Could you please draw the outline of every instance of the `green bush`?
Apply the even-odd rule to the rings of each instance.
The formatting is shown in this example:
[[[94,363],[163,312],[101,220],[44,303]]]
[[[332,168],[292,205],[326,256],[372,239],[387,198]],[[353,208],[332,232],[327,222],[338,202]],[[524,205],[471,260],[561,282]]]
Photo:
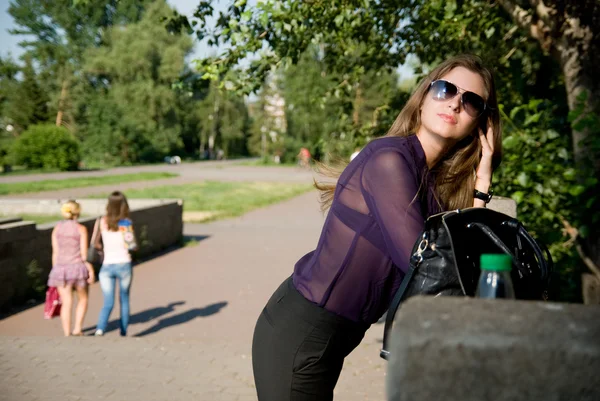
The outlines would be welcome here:
[[[527,103],[513,108],[507,116],[501,108],[504,119],[503,146],[504,153],[501,168],[494,176],[494,192],[510,197],[516,201],[518,206],[518,217],[536,239],[548,247],[554,259],[555,266],[551,284],[550,299],[566,302],[581,302],[581,262],[564,229],[563,220],[578,227],[577,212],[583,203],[580,197],[584,188],[577,178],[581,176],[573,161],[569,122],[555,117],[561,114],[551,101],[534,99]]]
[[[81,159],[80,148],[79,142],[67,129],[48,124],[30,126],[17,140],[14,145],[12,151],[15,163],[25,165],[29,168],[60,169],[61,170],[76,170]]]

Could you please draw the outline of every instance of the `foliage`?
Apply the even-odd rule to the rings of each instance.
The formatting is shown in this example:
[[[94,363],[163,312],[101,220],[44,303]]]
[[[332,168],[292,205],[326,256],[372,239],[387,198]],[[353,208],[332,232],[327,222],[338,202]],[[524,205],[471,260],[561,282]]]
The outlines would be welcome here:
[[[278,154],[283,162],[294,162],[301,146],[308,148],[316,160],[327,160],[332,157],[346,158],[357,147],[363,146],[367,141],[384,133],[388,127],[390,111],[395,114],[400,109],[390,110],[389,103],[399,92],[397,86],[397,75],[381,70],[366,72],[357,84],[347,92],[341,89],[339,83],[340,75],[334,71],[323,61],[318,47],[312,47],[299,59],[298,65],[290,66],[287,70],[271,75],[259,94],[259,99],[253,106],[254,125],[250,139],[250,149],[256,154],[262,154],[262,136],[267,136],[265,153],[271,155]],[[271,114],[280,112],[282,108],[285,114],[284,124],[277,123]]]
[[[11,59],[0,60],[0,116],[2,117],[5,127],[10,124],[13,128],[12,135],[16,136],[30,125],[42,123],[48,121],[48,108],[49,98],[43,89],[38,76],[34,70],[32,57],[26,55],[22,66],[15,63]],[[20,72],[20,79],[16,78]]]
[[[586,156],[577,167],[579,188],[578,204],[585,207],[579,210],[579,234],[584,238],[599,238],[600,232],[598,228],[594,231],[593,226],[597,227],[600,221],[600,183],[596,174],[598,161],[600,158],[600,114],[593,112],[586,107],[586,102],[588,94],[583,91],[577,99],[574,109],[570,111],[568,118],[574,130],[587,131],[588,135],[582,140],[581,147],[586,149]]]
[[[104,0],[89,2],[79,2],[75,6],[71,0],[36,1],[28,0],[12,0],[8,9],[17,27],[10,32],[16,35],[26,35],[21,45],[26,50],[26,56],[32,58],[38,68],[40,81],[44,83],[43,89],[50,97],[50,112],[56,114],[61,102],[67,123],[71,125],[76,122],[75,115],[81,100],[76,93],[82,94],[85,84],[81,71],[84,55],[87,49],[101,45],[103,41],[103,33],[111,27],[139,21],[149,0]],[[63,86],[66,90],[64,99],[61,93]]]
[[[46,289],[46,281],[44,276],[43,271],[36,259],[32,259],[25,269],[26,277],[29,282],[27,295],[35,299],[42,299],[44,293]]]
[[[105,42],[102,46],[90,49],[85,56],[85,70],[90,79],[97,82],[97,95],[92,100],[93,107],[87,109],[89,121],[85,128],[89,141],[87,151],[102,150],[122,162],[136,162],[142,160],[160,160],[173,150],[181,147],[179,127],[176,120],[175,105],[176,92],[171,89],[172,83],[179,78],[184,69],[184,57],[192,48],[191,40],[186,36],[170,34],[157,22],[171,11],[164,2],[158,1],[149,6],[140,22],[123,27],[110,29],[104,37]]]
[[[49,120],[48,105],[50,100],[39,81],[39,77],[36,73],[33,66],[33,60],[28,55],[24,58],[25,64],[21,69],[22,78],[19,82],[19,86],[15,88],[10,100],[9,107],[7,107],[6,113],[11,116],[11,121],[14,125],[17,132],[24,130],[30,125],[44,123]]]
[[[16,164],[23,164],[33,168],[57,168],[61,170],[76,170],[80,161],[80,145],[78,140],[65,128],[47,124],[30,126],[15,142],[12,152]]]
[[[242,98],[228,91],[220,89],[216,83],[211,83],[204,98],[195,105],[195,112],[198,117],[197,128],[201,157],[214,159],[217,148],[222,149],[226,157],[232,154],[243,155],[248,155],[246,134],[249,129],[250,119],[246,105]]]
[[[563,221],[575,224],[577,217],[576,211],[583,188],[579,180],[572,155],[570,137],[564,133],[569,133],[569,121],[556,119],[556,106],[545,100],[531,100],[526,104],[513,108],[508,115],[504,115],[505,124],[503,144],[504,152],[503,164],[493,180],[496,193],[511,197],[517,202],[520,219],[536,239],[548,246],[557,267],[553,281],[553,291],[552,298],[568,301],[580,300],[580,280],[575,273],[579,271],[576,255],[564,227]]]

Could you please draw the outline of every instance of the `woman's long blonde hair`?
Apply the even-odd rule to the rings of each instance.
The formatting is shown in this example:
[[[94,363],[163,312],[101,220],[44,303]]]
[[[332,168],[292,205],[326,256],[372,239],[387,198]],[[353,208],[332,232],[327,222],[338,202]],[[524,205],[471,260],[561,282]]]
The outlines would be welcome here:
[[[501,126],[494,81],[491,71],[485,67],[477,56],[471,55],[460,55],[448,59],[440,64],[423,79],[409,99],[399,114],[386,135],[404,137],[415,134],[421,126],[421,107],[428,92],[431,82],[441,78],[455,68],[463,67],[481,76],[487,93],[486,103],[489,109],[479,118],[485,120],[487,124],[491,124],[494,134],[494,145],[493,166],[494,170],[500,163],[502,151]],[[475,183],[475,173],[479,163],[482,147],[480,142],[478,129],[482,124],[478,123],[473,133],[454,146],[432,170],[435,174],[435,186],[439,203],[444,210],[449,210],[473,206],[473,194]],[[315,186],[321,193],[321,206],[324,211],[331,205],[336,187],[335,181],[315,181]],[[320,174],[330,178],[338,178],[342,170],[339,166],[320,166]]]

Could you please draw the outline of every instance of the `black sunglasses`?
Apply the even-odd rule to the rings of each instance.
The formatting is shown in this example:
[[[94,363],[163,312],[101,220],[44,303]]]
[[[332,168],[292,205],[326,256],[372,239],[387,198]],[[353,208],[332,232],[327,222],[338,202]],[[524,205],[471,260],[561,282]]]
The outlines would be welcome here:
[[[464,91],[461,95],[461,103],[466,112],[471,116],[475,118],[479,117],[489,108],[483,98],[475,93],[468,91]],[[431,83],[429,88],[431,95],[434,100],[447,100],[457,96],[460,92],[457,86],[445,80],[436,80]]]

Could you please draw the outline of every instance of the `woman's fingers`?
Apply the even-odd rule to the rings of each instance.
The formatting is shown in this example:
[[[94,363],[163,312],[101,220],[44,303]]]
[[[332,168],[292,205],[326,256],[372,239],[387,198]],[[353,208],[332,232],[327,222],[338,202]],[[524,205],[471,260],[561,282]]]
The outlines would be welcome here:
[[[492,156],[494,148],[494,133],[492,127],[488,127],[487,132],[485,135],[481,127],[479,130],[479,136],[482,148],[482,154]]]

